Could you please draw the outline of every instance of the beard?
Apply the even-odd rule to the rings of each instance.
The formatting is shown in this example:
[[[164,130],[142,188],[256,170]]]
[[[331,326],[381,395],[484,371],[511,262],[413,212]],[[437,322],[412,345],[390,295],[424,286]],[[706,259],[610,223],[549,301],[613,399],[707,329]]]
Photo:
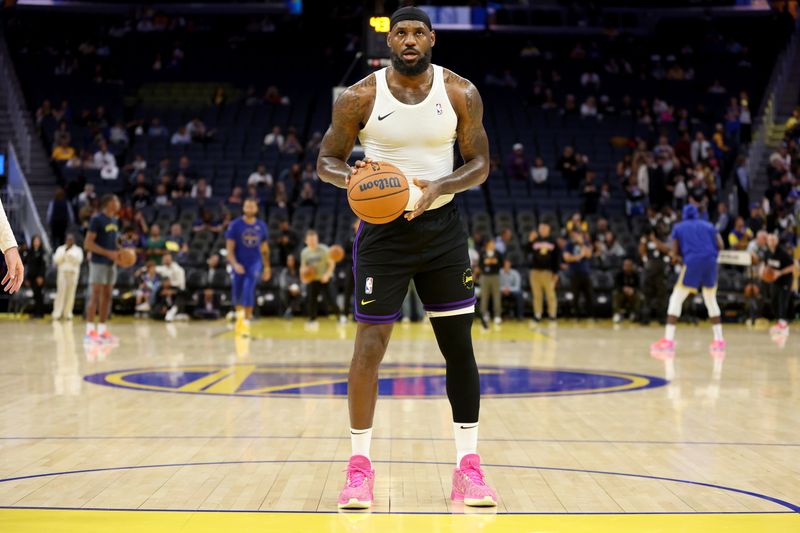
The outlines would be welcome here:
[[[405,61],[400,54],[394,52],[390,52],[390,56],[392,67],[397,70],[400,74],[407,76],[416,76],[426,72],[431,63],[432,52],[430,48],[426,53],[418,56],[415,62],[410,64]]]

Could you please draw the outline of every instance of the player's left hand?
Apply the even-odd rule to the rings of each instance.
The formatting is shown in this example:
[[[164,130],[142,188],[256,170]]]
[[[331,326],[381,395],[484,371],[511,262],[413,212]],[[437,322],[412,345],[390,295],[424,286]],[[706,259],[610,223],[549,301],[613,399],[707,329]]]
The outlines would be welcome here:
[[[4,252],[5,260],[7,267],[7,273],[0,283],[4,286],[4,291],[14,295],[21,287],[24,281],[24,267],[17,247],[12,247]]]
[[[423,213],[431,206],[435,199],[441,195],[440,190],[440,185],[436,182],[414,178],[413,183],[421,190],[422,194],[415,206],[414,210],[404,215],[407,220],[410,221]]]
[[[326,273],[320,278],[320,282],[324,284],[326,284],[330,281],[331,277],[330,275]]]
[[[271,268],[272,267],[267,266],[263,269],[261,277],[262,282],[266,282],[270,280],[272,275]]]

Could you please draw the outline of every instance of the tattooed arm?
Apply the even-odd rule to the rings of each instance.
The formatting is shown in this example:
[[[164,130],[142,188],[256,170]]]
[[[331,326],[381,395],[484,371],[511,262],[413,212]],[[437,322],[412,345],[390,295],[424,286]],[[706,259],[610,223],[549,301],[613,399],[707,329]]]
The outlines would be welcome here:
[[[341,188],[346,188],[348,180],[353,170],[347,163],[359,131],[362,129],[371,112],[375,97],[375,76],[371,75],[346,90],[338,97],[334,105],[331,125],[322,139],[317,164],[317,172],[321,180]],[[364,162],[357,162],[356,167],[363,166]]]
[[[489,151],[488,138],[482,123],[483,115],[483,105],[482,100],[475,86],[468,80],[446,70],[445,75],[445,84],[449,98],[458,117],[457,138],[460,151],[465,163],[448,176],[436,181],[415,179],[414,183],[421,188],[423,193],[413,212],[405,214],[408,220],[420,215],[429,207],[438,196],[461,192],[482,184],[489,175]]]

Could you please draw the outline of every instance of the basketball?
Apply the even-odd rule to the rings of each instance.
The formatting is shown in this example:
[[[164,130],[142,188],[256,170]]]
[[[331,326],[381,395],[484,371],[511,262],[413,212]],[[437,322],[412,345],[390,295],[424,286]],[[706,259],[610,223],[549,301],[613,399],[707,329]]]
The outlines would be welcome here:
[[[330,260],[337,263],[343,260],[345,256],[345,253],[343,247],[337,244],[330,247],[328,255]]]
[[[765,266],[762,273],[761,277],[764,282],[769,283],[774,282],[777,278],[777,271],[771,267]]]
[[[136,262],[136,253],[134,249],[128,248],[122,248],[119,252],[117,258],[116,264],[122,268],[128,268],[133,266]]]
[[[373,162],[359,170],[357,174],[351,178],[348,188],[348,201],[351,208],[357,216],[368,223],[377,224],[386,224],[398,218],[404,211],[409,198],[409,188],[407,179],[397,167],[388,163],[380,162]]]
[[[300,269],[300,278],[301,282],[308,284],[314,281],[315,274],[314,267],[307,266]]]

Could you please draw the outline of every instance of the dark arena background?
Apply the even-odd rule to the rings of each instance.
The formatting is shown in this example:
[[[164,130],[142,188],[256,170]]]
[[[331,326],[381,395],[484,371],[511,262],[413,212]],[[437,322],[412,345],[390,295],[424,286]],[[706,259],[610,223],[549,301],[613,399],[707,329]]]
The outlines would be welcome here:
[[[0,532],[420,531],[680,532],[800,532],[800,345],[796,320],[800,311],[800,50],[797,1],[721,0],[314,1],[310,0],[167,1],[151,4],[65,0],[7,0],[0,10],[0,197],[26,271],[21,291],[0,294]],[[411,282],[379,373],[371,456],[376,478],[370,510],[339,510],[337,503],[351,452],[347,394],[360,294],[372,295],[373,277],[356,287],[353,259],[363,225],[348,204],[348,191],[319,179],[318,156],[337,99],[348,87],[392,64],[387,43],[393,11],[409,4],[425,10],[436,36],[431,61],[470,80],[482,97],[490,160],[487,180],[452,199],[468,241],[470,265],[454,282],[477,294],[472,336],[480,377],[480,452],[487,481],[497,492],[497,507],[474,507],[451,499],[454,451],[449,378],[425,305]],[[720,237],[713,288],[692,291],[682,225],[695,215]],[[261,247],[260,230],[232,238],[246,204],[258,206],[254,228],[266,228],[264,268],[254,275],[252,317],[239,307],[236,242]],[[97,287],[108,287],[108,322],[88,315],[106,304]],[[348,164],[367,156],[357,140]],[[113,262],[96,250],[97,244],[114,251]],[[454,169],[465,164],[456,143]]]

